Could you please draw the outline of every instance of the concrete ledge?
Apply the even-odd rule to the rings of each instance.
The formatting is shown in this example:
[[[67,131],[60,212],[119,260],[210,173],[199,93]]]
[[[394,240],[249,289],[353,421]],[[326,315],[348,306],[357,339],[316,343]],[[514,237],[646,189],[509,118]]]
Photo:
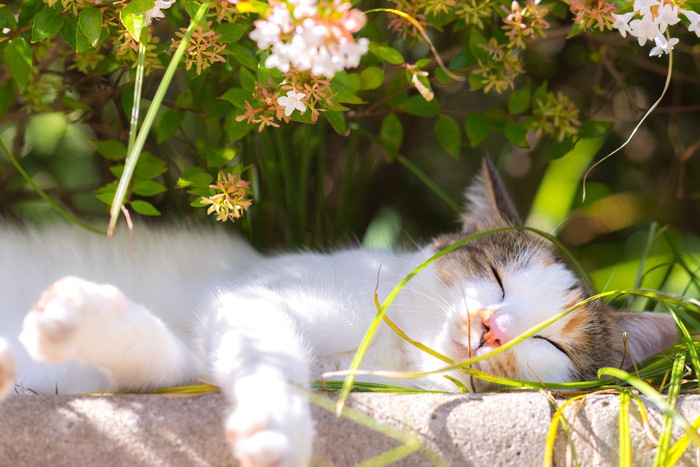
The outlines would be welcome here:
[[[217,466],[234,465],[223,435],[224,400],[220,394],[206,394],[198,397],[172,397],[148,395],[94,396],[31,396],[11,397],[0,405],[0,465],[27,466],[122,466]],[[415,394],[408,395],[364,393],[352,395],[350,405],[357,411],[373,415],[379,422],[403,430],[403,441],[420,439],[425,446],[392,465],[411,466],[432,465],[438,455],[451,466],[542,465],[545,442],[553,411],[544,395],[536,393],[477,394],[457,395]],[[348,466],[357,464],[402,446],[403,442],[347,418],[338,419],[326,409],[314,406],[313,414],[316,421],[315,464],[326,466]],[[570,425],[576,455],[582,466],[615,465],[618,461],[618,398],[614,395],[595,395],[578,404],[572,403],[564,413]],[[652,465],[655,452],[655,443],[645,431],[633,403],[631,413],[634,466]],[[677,409],[691,422],[700,415],[700,396],[683,396]],[[560,429],[555,452],[555,465],[566,465],[571,450],[566,434]],[[647,403],[651,430],[658,434],[662,416]],[[681,465],[696,465],[695,449],[690,448]],[[681,433],[674,430],[674,440]]]

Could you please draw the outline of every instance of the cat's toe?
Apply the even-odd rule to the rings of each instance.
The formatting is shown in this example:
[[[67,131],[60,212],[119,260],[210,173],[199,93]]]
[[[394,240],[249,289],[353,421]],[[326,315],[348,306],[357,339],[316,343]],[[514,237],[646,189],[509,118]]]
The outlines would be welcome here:
[[[276,431],[266,430],[253,433],[246,436],[235,436],[233,440],[236,458],[238,459],[243,467],[294,467],[294,463],[290,441],[284,434]]]
[[[303,432],[305,423],[299,423],[299,427],[294,427],[295,423],[292,419],[285,420],[292,423],[278,423],[274,421],[263,412],[253,413],[247,410],[237,410],[228,419],[226,425],[226,432],[235,456],[243,467],[307,467],[309,460],[309,454],[305,440],[298,439],[301,433],[302,438],[307,437]],[[309,440],[311,435],[307,434]]]
[[[8,344],[5,340],[0,338],[0,401],[4,399],[14,385],[15,381],[15,372],[16,370],[14,356]]]
[[[96,319],[104,307],[104,302],[110,298],[110,290],[103,291],[103,286],[73,277],[66,277],[54,283],[43,292],[39,300],[25,318],[20,340],[34,359],[49,362],[57,362],[77,358],[81,350],[95,335]]]

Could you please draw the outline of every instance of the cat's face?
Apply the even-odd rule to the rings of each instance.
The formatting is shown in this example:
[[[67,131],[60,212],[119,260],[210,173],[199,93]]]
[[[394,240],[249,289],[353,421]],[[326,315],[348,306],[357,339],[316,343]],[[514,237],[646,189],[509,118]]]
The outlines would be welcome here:
[[[444,328],[436,343],[440,351],[457,362],[488,353],[588,297],[587,289],[554,254],[544,240],[529,232],[507,231],[480,238],[457,249],[437,261],[434,270],[443,288],[442,295],[446,300]],[[612,338],[613,321],[600,304],[593,303],[581,307],[513,347],[485,360],[475,363],[473,367],[495,376],[534,381],[559,382],[594,378],[597,368],[612,363],[613,355],[621,355]],[[435,246],[441,248],[461,239],[464,235],[440,237]],[[485,384],[476,382],[477,389]]]
[[[592,293],[557,256],[551,242],[532,232],[517,230],[508,230],[491,234],[472,241],[438,259],[432,268],[433,276],[437,278],[441,312],[444,316],[443,329],[429,340],[434,349],[456,361],[462,361],[491,352],[527,331],[589,297]],[[638,313],[612,313],[601,301],[593,301],[578,308],[525,340],[498,354],[473,364],[473,368],[504,378],[546,382],[561,382],[595,379],[598,367],[623,365],[623,349],[622,332],[628,332],[632,357],[638,361],[671,345],[675,336],[675,327],[671,318],[667,315]],[[438,238],[432,248],[438,251],[474,233],[516,225],[520,222],[493,169],[487,164],[484,168],[484,175],[468,191],[469,210],[464,219],[463,232]],[[488,387],[488,383],[463,376],[458,378],[478,390]]]

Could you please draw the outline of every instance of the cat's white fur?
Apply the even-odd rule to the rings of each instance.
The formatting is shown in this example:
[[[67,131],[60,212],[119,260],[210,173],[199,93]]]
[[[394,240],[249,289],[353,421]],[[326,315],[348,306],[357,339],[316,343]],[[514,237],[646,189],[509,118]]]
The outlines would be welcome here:
[[[18,392],[69,393],[115,389],[146,389],[193,383],[197,377],[220,386],[232,405],[225,429],[236,455],[243,465],[305,466],[310,460],[313,428],[305,393],[310,381],[329,371],[347,369],[359,343],[376,314],[373,291],[383,300],[402,278],[436,252],[430,245],[413,252],[392,254],[354,249],[323,255],[309,252],[268,257],[258,254],[243,241],[214,230],[136,228],[133,244],[128,234],[109,240],[67,225],[34,230],[5,227],[0,227],[0,337],[0,381],[0,399],[16,382]],[[486,276],[446,279],[432,264],[410,281],[391,306],[388,314],[409,336],[457,360],[491,351],[493,345],[483,345],[483,320],[490,320],[491,328],[504,342],[568,307],[577,278],[561,264],[536,261],[538,252],[523,248],[524,262],[500,270],[507,294],[489,272]],[[423,370],[442,367],[445,363],[407,344],[387,327],[381,325],[361,368],[371,370]],[[531,338],[519,344],[516,356],[520,369],[515,377],[547,381],[570,381],[572,362],[545,340]],[[439,375],[399,383],[434,389],[455,390],[453,383]],[[564,324],[556,323],[541,334],[556,337]],[[640,335],[662,333],[667,319],[658,328],[641,330]],[[468,387],[472,382],[459,371],[450,372]],[[660,350],[656,345],[646,349],[646,354]],[[474,365],[488,372],[487,362]]]

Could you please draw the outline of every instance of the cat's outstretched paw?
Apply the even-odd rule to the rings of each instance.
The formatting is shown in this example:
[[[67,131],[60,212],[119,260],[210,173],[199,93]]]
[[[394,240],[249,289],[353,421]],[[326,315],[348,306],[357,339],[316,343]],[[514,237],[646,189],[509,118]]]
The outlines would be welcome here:
[[[263,387],[260,392],[263,396],[252,400],[248,398],[240,398],[238,406],[226,421],[226,433],[235,456],[243,467],[307,467],[310,461],[313,432],[312,423],[308,407],[308,403],[302,395],[293,395],[287,399],[286,403],[280,404],[283,400],[267,394]]]
[[[0,402],[6,397],[10,390],[14,386],[16,369],[14,356],[8,344],[4,339],[0,338]]]
[[[118,289],[109,285],[100,285],[74,277],[65,277],[54,283],[43,292],[39,300],[25,318],[20,340],[34,359],[46,362],[58,362],[78,358],[85,352],[89,352],[95,340],[100,338],[101,332],[124,309],[125,298]]]

